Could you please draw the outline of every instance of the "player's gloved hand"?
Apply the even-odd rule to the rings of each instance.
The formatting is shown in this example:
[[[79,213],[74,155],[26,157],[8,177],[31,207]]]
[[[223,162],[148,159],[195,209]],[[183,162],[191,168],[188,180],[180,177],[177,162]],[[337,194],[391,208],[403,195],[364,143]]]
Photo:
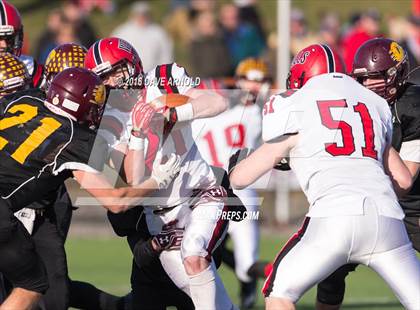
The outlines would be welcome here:
[[[289,162],[288,158],[283,158],[280,162],[273,167],[274,169],[283,171],[287,171],[291,170],[289,163]]]
[[[174,221],[164,226],[162,232],[152,238],[153,247],[158,251],[171,250],[176,250],[180,249],[181,244],[183,236],[184,229],[176,227],[177,220]]]
[[[154,161],[152,171],[151,177],[155,180],[158,185],[158,188],[161,189],[166,188],[178,174],[180,170],[181,162],[181,157],[173,153],[171,155],[166,163],[161,163],[162,157],[161,152],[158,152]]]
[[[233,170],[236,166],[236,165],[247,157],[251,154],[253,150],[248,148],[244,148],[239,150],[232,155],[230,156],[229,161],[228,171],[228,175],[230,175]]]
[[[150,124],[153,118],[157,111],[150,105],[144,102],[140,101],[137,102],[132,111],[132,125],[133,123],[132,135],[139,137],[144,136],[150,128]]]

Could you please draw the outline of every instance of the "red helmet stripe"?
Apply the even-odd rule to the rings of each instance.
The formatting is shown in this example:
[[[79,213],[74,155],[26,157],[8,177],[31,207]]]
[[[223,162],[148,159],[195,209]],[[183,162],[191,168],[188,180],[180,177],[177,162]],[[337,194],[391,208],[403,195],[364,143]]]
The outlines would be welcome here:
[[[328,45],[321,44],[320,46],[322,47],[326,56],[327,61],[328,65],[328,73],[335,72],[335,61],[333,55],[333,53],[331,49]]]
[[[6,9],[5,9],[3,1],[1,1],[0,12],[1,25],[7,25],[7,18]]]
[[[93,48],[94,54],[94,58],[96,66],[97,65],[101,64],[103,61],[100,51],[100,44],[102,41],[103,40],[99,40],[99,41],[95,43]]]

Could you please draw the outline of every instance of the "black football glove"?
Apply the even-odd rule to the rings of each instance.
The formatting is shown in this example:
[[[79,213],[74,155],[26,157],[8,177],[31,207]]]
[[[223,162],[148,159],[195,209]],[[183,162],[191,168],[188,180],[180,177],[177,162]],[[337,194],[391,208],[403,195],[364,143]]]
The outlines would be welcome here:
[[[287,171],[291,170],[289,163],[289,159],[287,158],[283,158],[280,162],[273,167],[274,169],[283,171]]]

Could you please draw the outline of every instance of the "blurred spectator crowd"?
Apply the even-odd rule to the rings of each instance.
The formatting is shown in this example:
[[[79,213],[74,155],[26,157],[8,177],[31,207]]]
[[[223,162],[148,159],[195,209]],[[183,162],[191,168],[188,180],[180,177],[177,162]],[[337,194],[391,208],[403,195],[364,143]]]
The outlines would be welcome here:
[[[188,68],[191,75],[206,78],[219,78],[233,75],[236,65],[242,60],[249,57],[263,57],[268,63],[274,78],[277,43],[276,32],[268,33],[258,10],[258,0],[234,0],[230,3],[208,0],[171,0],[169,10],[163,21],[153,21],[150,1],[132,2],[129,14],[124,22],[113,30],[111,35],[123,38],[132,44],[140,54],[146,71],[161,63],[174,62],[174,51],[186,53],[188,63],[181,63]],[[341,20],[337,14],[332,12],[325,12],[320,17],[318,29],[309,29],[306,17],[301,10],[294,8],[291,11],[290,32],[291,36],[290,55],[294,56],[297,51],[310,44],[317,43],[327,44],[341,54],[349,72],[353,57],[359,46],[369,39],[379,36],[388,36],[399,41],[408,52],[411,69],[416,68],[420,63],[420,1],[413,1],[413,12],[409,17],[395,16],[387,16],[386,26],[388,32],[384,31],[381,16],[377,10],[371,9],[361,12],[354,12],[348,20]],[[112,0],[66,0],[60,7],[50,12],[47,21],[47,27],[41,35],[35,48],[35,57],[43,63],[48,54],[55,46],[67,42],[74,42],[89,47],[98,37],[88,17],[92,9],[98,8],[107,14],[113,10],[114,4]],[[420,83],[420,69],[413,72],[411,80]]]

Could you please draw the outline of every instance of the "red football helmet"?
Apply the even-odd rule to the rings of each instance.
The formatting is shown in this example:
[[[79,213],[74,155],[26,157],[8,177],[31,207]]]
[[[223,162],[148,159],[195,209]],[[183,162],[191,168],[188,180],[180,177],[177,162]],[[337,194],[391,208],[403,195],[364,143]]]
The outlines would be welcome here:
[[[130,87],[143,87],[143,69],[141,60],[133,46],[123,39],[111,37],[109,38],[102,39],[94,43],[88,50],[85,60],[85,67],[91,70],[97,74],[103,79],[110,73],[119,68],[122,68],[127,74],[126,78],[136,80],[134,81],[129,81]]]
[[[84,125],[94,130],[98,128],[104,108],[106,96],[106,89],[100,78],[94,73],[84,68],[80,68],[72,67],[64,70],[57,75],[52,81],[47,93],[46,102],[46,106],[52,111],[58,114],[64,115],[69,117],[80,124]]]
[[[48,56],[45,62],[45,76],[47,85],[48,87],[55,75],[67,68],[76,67],[84,68],[84,62],[87,50],[83,46],[73,43],[67,43],[58,46],[51,51]]]
[[[4,0],[0,2],[0,39],[5,39],[7,44],[6,51],[20,57],[23,43],[23,27],[20,15],[17,9],[11,4]]]
[[[322,44],[315,44],[307,47],[300,51],[294,58],[292,62],[287,80],[287,89],[299,89],[311,78],[315,76],[327,73],[338,72],[345,73],[345,66],[340,56],[331,49],[328,45]]]

